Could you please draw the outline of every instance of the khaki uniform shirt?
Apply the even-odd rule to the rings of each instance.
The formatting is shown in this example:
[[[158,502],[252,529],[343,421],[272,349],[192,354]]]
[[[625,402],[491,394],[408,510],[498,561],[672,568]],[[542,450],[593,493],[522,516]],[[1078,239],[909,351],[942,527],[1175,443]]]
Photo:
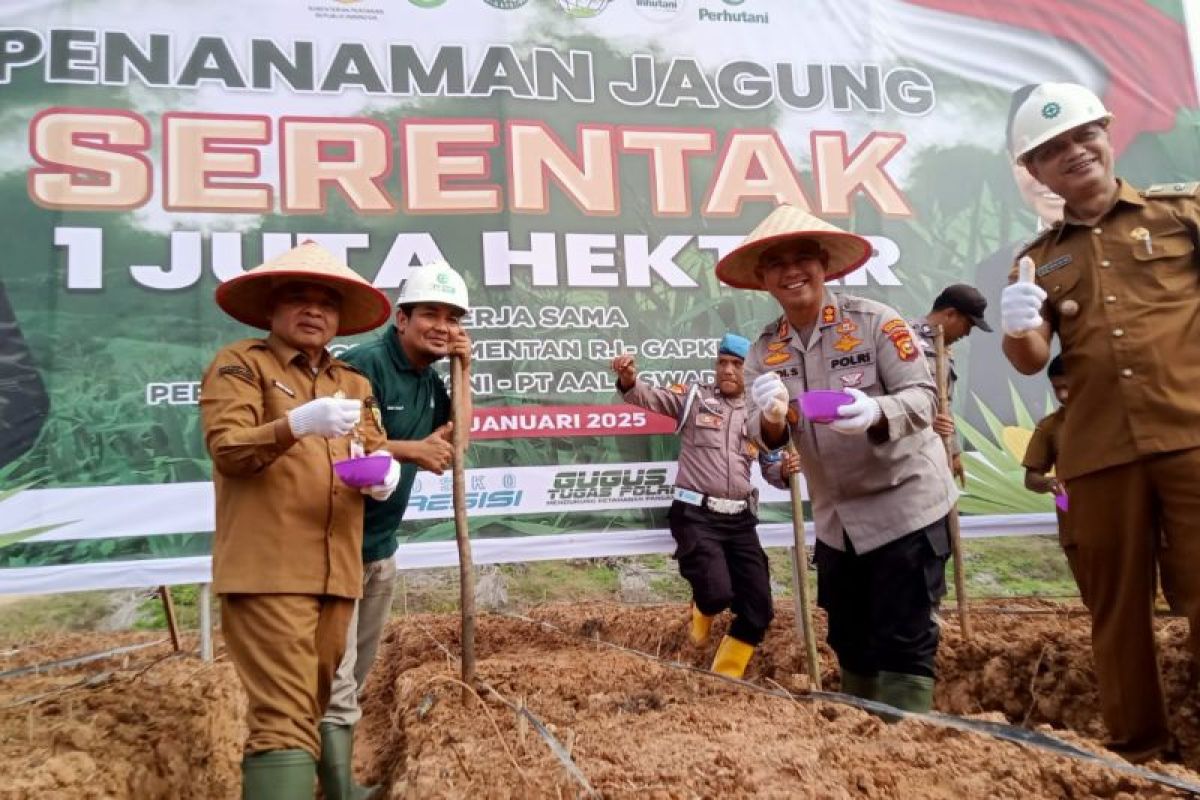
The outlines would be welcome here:
[[[940,439],[929,427],[936,413],[936,391],[927,366],[910,329],[898,313],[882,303],[846,294],[835,297],[827,291],[825,304],[809,342],[805,342],[783,317],[768,326],[749,352],[745,366],[747,384],[764,371],[773,370],[781,376],[793,400],[809,389],[856,388],[879,401],[886,429],[882,434],[842,435],[823,423],[810,423],[799,418],[794,405],[789,413],[792,439],[798,449],[810,493],[818,538],[835,549],[844,550],[843,530],[857,553],[866,553],[947,516],[957,497]],[[756,413],[750,423],[751,436],[760,437],[761,416]]]
[[[1070,395],[1071,410],[1062,430],[1067,445],[1060,454],[1058,476],[1066,480],[1154,454],[1200,446],[1200,271],[1197,260],[1197,232],[1200,227],[1200,184],[1174,184],[1139,192],[1122,181],[1116,205],[1091,227],[1067,220],[1048,229],[1025,250],[1037,267],[1036,282],[1049,294],[1043,314],[1059,337]]]
[[[255,593],[326,594],[350,598],[361,597],[363,494],[337,480],[331,463],[350,456],[350,436],[333,439],[306,435],[287,448],[276,445],[273,423],[290,410],[318,397],[330,397],[340,390],[347,398],[365,400],[363,417],[359,427],[366,453],[383,447],[386,440],[376,419],[369,381],[342,362],[327,355],[314,375],[303,354],[272,337],[239,341],[219,351],[203,377],[200,403],[205,441],[214,465],[216,527],[213,554],[213,588],[217,593]]]
[[[722,394],[714,384],[687,386],[677,384],[667,388],[654,388],[637,379],[631,388],[622,394],[624,401],[678,420],[681,439],[676,486],[719,498],[746,500],[753,491],[750,478],[752,463],[758,458],[759,448],[748,436],[745,396],[730,398]],[[688,408],[688,398],[694,393],[694,398]],[[687,416],[681,419],[686,407]]]
[[[1022,462],[1022,466],[1037,473],[1044,475],[1055,469],[1061,447],[1061,434],[1066,410],[1066,406],[1060,406],[1056,411],[1039,421],[1027,446]]]
[[[935,393],[937,388],[936,381],[937,358],[936,343],[936,329],[922,317],[909,323],[918,338],[922,352],[926,358],[928,369],[935,379]],[[957,376],[951,348],[946,346],[947,384],[947,397],[950,405],[947,409],[947,413],[953,416],[953,399]],[[950,439],[950,452],[956,455],[961,453],[961,447],[957,431]]]

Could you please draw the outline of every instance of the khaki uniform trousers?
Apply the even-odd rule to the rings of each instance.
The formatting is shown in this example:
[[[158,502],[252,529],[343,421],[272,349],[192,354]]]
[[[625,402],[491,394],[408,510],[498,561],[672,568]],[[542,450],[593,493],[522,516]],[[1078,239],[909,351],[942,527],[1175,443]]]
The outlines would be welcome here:
[[[249,754],[299,747],[320,758],[318,723],[328,702],[334,674],[343,654],[346,629],[356,603],[353,599],[323,595],[263,594],[228,594],[222,596],[221,624],[226,647],[248,697],[248,738],[244,750]]]
[[[1188,618],[1193,659],[1200,661],[1200,482],[1200,447],[1152,456],[1068,480],[1070,529],[1076,544],[1075,562],[1081,594],[1092,618],[1092,643],[1103,718],[1110,734],[1109,747],[1132,761],[1150,760],[1172,744],[1155,648],[1153,611],[1159,571],[1164,585],[1171,586],[1178,610]]]
[[[347,631],[345,652],[334,677],[330,700],[322,722],[345,726],[355,725],[362,716],[358,699],[374,661],[383,629],[390,615],[396,575],[396,566],[393,556],[364,564],[362,599],[357,603]]]

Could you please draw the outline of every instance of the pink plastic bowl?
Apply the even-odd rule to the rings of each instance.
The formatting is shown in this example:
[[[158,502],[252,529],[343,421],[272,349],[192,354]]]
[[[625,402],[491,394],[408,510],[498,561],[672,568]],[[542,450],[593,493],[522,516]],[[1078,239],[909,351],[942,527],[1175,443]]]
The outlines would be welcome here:
[[[853,398],[841,391],[827,390],[811,390],[803,393],[798,400],[799,408],[804,417],[815,422],[828,423],[838,419],[837,409],[841,406],[853,403]]]
[[[1068,512],[1068,495],[1064,494],[1057,494],[1055,497],[1055,503],[1058,509],[1064,512]]]
[[[388,472],[392,459],[390,455],[373,455],[346,459],[334,462],[333,466],[336,474],[348,486],[358,488],[374,485],[382,482]]]

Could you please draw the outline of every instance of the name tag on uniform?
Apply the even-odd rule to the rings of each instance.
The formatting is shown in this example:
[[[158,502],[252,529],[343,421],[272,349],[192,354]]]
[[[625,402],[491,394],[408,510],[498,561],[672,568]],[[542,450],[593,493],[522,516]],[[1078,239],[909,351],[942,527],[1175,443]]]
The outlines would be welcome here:
[[[1037,277],[1043,277],[1055,271],[1064,267],[1072,262],[1073,258],[1071,254],[1066,254],[1047,263],[1038,267],[1035,272]]]
[[[721,416],[715,414],[704,412],[697,413],[696,422],[698,427],[709,429],[721,429],[723,420]]]

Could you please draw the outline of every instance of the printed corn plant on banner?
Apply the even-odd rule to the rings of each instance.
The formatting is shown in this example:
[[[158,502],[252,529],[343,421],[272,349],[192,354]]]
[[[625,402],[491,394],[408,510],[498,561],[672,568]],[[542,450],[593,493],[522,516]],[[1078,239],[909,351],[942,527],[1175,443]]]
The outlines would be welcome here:
[[[1014,251],[1060,213],[1062,205],[1010,160],[1006,139],[1010,101],[1020,86],[1047,80],[1077,81],[1093,89],[1113,113],[1118,174],[1141,186],[1200,175],[1195,69],[1184,6],[1176,0],[861,0],[269,0],[196,4],[25,0],[0,7],[0,591],[39,591],[205,579],[213,520],[211,466],[202,442],[197,405],[201,373],[221,344],[256,334],[221,313],[212,298],[217,285],[309,238],[319,242],[391,296],[412,271],[443,257],[464,275],[470,292],[475,416],[467,486],[473,537],[522,543],[528,554],[591,555],[609,537],[664,528],[678,446],[673,421],[619,403],[608,364],[616,354],[635,354],[643,379],[660,386],[711,380],[718,339],[728,330],[754,338],[779,312],[769,295],[720,286],[713,265],[779,202],[790,202],[870,239],[874,255],[844,286],[917,318],[948,283],[969,282],[985,291],[993,324]],[[1028,430],[1054,407],[1044,377],[1019,377],[1001,356],[999,334],[978,333],[955,345],[957,415],[970,479],[960,505],[973,529],[1051,525],[1052,498],[1023,491],[1020,461]],[[399,536],[414,547],[454,538],[449,478],[419,473]],[[789,520],[788,496],[763,487],[765,524]],[[340,353],[382,334],[384,329],[333,343]]]

